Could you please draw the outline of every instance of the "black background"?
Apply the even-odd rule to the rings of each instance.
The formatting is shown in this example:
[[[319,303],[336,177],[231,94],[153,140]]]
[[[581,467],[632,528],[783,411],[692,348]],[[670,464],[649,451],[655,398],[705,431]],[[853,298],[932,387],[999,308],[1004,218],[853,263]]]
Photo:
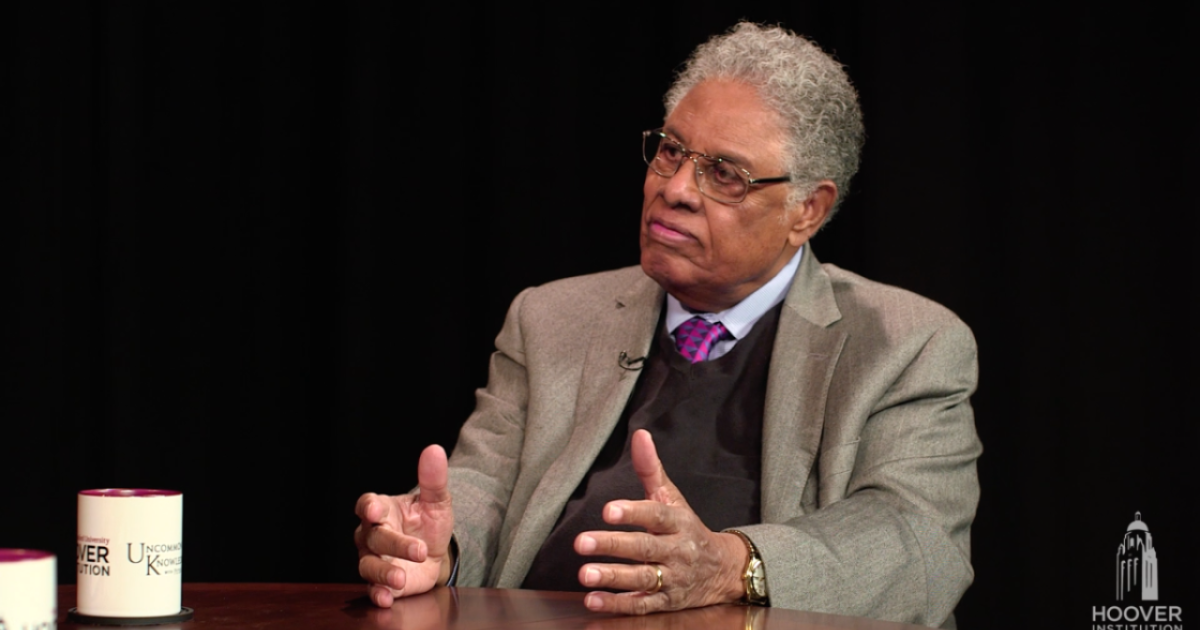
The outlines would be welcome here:
[[[73,583],[75,492],[92,487],[163,487],[184,490],[188,581],[357,581],[353,505],[361,491],[402,492],[414,484],[416,455],[430,441],[450,446],[486,376],[486,358],[510,300],[520,289],[561,277],[635,264],[642,177],[638,133],[662,121],[661,95],[691,48],[741,18],[782,24],[811,37],[845,64],[861,95],[868,133],[863,165],[840,215],[812,243],[818,258],[934,298],[956,311],[977,333],[982,383],[973,403],[985,453],[979,465],[983,496],[972,538],[976,581],[959,607],[961,627],[1000,627],[1035,618],[1039,627],[1088,627],[1092,606],[1113,605],[1115,549],[1135,511],[1141,511],[1159,551],[1161,604],[1189,604],[1197,593],[1195,357],[1195,291],[1196,15],[1121,3],[1110,8],[826,2],[720,3],[469,8],[466,4],[23,2],[5,5],[0,28],[9,60],[0,70],[10,114],[0,129],[13,161],[6,171],[2,211],[3,291],[0,546],[44,548],[59,554],[61,581]]]

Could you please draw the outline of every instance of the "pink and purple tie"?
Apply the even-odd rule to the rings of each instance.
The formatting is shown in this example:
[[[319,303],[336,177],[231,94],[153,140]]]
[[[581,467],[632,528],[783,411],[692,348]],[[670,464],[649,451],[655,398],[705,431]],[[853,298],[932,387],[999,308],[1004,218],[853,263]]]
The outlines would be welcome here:
[[[727,335],[726,329],[720,322],[710,323],[699,317],[693,317],[678,327],[675,332],[676,349],[693,364],[707,360],[709,354],[714,344]]]

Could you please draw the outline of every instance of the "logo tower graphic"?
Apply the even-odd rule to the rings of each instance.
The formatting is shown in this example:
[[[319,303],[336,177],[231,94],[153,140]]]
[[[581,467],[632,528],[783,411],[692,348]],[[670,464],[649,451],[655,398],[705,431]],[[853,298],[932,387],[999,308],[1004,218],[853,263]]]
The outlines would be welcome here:
[[[1157,557],[1147,525],[1142,521],[1140,512],[1136,512],[1134,521],[1130,523],[1122,541],[1118,547],[1116,559],[1116,597],[1118,601],[1158,601],[1158,592]]]

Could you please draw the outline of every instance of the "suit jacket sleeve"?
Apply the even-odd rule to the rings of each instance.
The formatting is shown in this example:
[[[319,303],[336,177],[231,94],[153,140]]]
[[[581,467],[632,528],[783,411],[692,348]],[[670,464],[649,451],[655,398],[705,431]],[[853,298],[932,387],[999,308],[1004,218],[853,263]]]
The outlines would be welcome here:
[[[528,289],[518,296],[510,307],[504,326],[496,340],[496,349],[490,360],[488,386],[476,392],[476,408],[462,428],[450,461],[450,486],[455,514],[455,533],[460,553],[457,586],[480,586],[486,584],[492,561],[496,558],[498,542],[520,465],[528,395],[524,342],[519,317]]]
[[[764,559],[773,606],[828,612],[938,626],[950,620],[955,605],[974,578],[969,556],[969,530],[980,495],[975,463],[981,452],[969,400],[977,381],[976,346],[968,327],[943,308],[915,310],[920,326],[905,326],[905,332],[852,329],[832,380],[818,462],[812,466],[800,514],[783,522],[758,524],[743,528],[759,547]]]

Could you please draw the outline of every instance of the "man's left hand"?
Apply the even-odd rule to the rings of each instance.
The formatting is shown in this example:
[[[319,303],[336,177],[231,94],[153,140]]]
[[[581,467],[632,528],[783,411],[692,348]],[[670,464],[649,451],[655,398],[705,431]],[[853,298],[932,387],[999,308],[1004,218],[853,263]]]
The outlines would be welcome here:
[[[584,586],[625,591],[618,593],[598,591],[587,594],[585,604],[590,610],[628,614],[642,614],[739,601],[744,595],[742,576],[749,555],[745,545],[735,534],[713,532],[706,527],[665,473],[650,434],[642,429],[633,434],[631,445],[633,466],[644,487],[647,499],[643,501],[614,501],[606,504],[602,516],[606,523],[640,526],[647,532],[590,531],[580,534],[575,541],[575,551],[586,556],[602,555],[629,559],[646,564],[586,564],[580,569],[579,580]],[[662,571],[661,588],[654,592],[659,582],[658,571]]]

